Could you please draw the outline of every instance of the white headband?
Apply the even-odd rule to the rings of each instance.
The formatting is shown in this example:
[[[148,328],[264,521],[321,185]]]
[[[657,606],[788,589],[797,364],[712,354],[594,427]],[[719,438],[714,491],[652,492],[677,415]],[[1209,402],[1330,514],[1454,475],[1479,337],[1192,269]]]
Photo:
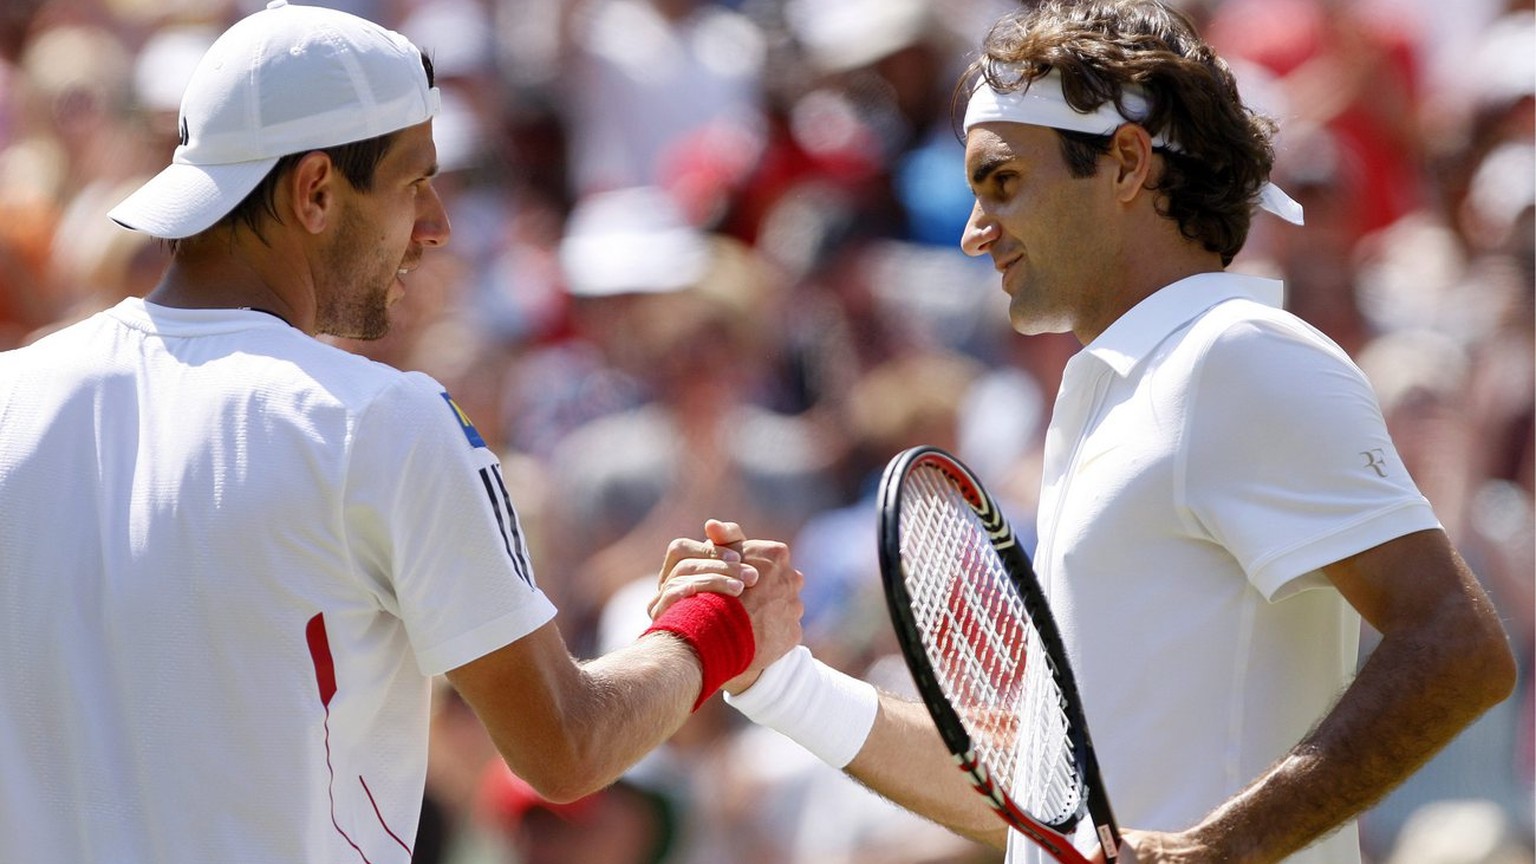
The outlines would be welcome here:
[[[992,122],[1013,122],[1096,135],[1108,136],[1126,122],[1141,122],[1147,114],[1147,100],[1141,92],[1127,88],[1122,94],[1122,102],[1127,113],[1123,115],[1113,101],[1106,101],[1091,112],[1081,112],[1068,103],[1063,92],[1059,72],[1051,70],[1048,74],[1018,90],[1001,93],[991,88],[984,79],[978,83],[968,103],[963,124],[966,133],[977,124]],[[1273,183],[1266,183],[1260,192],[1259,206],[1292,224],[1303,225],[1302,207]],[[1177,144],[1160,133],[1152,138],[1152,145],[1176,152],[1183,152]]]

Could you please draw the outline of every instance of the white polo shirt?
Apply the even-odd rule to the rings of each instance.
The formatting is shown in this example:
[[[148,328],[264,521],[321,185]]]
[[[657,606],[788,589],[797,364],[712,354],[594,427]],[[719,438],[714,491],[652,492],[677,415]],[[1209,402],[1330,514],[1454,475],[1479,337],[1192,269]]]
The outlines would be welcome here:
[[[430,676],[452,669],[521,637],[549,620],[555,610],[536,586],[496,457],[435,381],[344,353],[255,310],[172,310],[133,299],[23,349],[0,354],[0,784],[0,861],[169,863],[409,862],[424,790]]]
[[[1360,620],[1318,568],[1411,532],[1438,527],[1438,521],[1397,457],[1371,387],[1344,351],[1303,321],[1280,309],[1283,287],[1276,281],[1214,272],[1180,280],[1142,301],[1068,362],[1047,434],[1036,565],[1070,652],[1105,781],[1119,824],[1132,828],[1174,830],[1193,825],[1279,759],[1328,711],[1356,670]],[[1291,859],[1312,864],[1359,864],[1354,824]],[[1047,861],[1026,840],[1014,839],[1009,861]],[[1085,831],[1079,846],[1093,849]]]

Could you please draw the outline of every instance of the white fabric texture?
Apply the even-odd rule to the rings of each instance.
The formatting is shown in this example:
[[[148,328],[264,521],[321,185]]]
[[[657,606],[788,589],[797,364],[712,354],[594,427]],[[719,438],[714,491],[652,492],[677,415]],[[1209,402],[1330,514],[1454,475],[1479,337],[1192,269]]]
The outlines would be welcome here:
[[[991,122],[1013,122],[1096,135],[1109,135],[1126,122],[1141,122],[1147,114],[1147,100],[1139,90],[1128,88],[1122,96],[1125,114],[1112,101],[1104,102],[1091,112],[1079,111],[1067,101],[1063,91],[1060,72],[1053,71],[1018,90],[999,92],[988,86],[985,80],[978,82],[968,102],[962,128],[967,132],[975,125]],[[1162,134],[1153,137],[1153,146],[1166,147],[1174,146]]]
[[[857,755],[867,738],[878,712],[878,694],[873,686],[831,668],[816,660],[806,646],[798,646],[766,668],[753,686],[739,694],[724,693],[725,701],[753,721],[779,732],[802,746],[832,767],[842,769]]]
[[[1397,457],[1369,383],[1341,349],[1304,322],[1280,309],[1280,282],[1212,272],[1167,286],[1128,312],[1067,364],[1046,440],[1036,566],[1069,649],[1109,795],[1122,827],[1171,830],[1190,826],[1261,773],[1303,737],[1352,678],[1357,660],[1359,618],[1317,569],[1410,532],[1438,527],[1438,521]],[[1290,859],[1308,864],[1357,864],[1360,859],[1354,824]],[[1010,862],[1047,861],[1021,837],[1012,843]],[[1080,849],[1094,848],[1087,830],[1077,835]]]
[[[0,861],[223,862],[407,862],[424,788],[430,678],[508,644],[551,620],[555,609],[534,582],[496,460],[432,378],[403,373],[321,343],[259,311],[169,309],[133,299],[0,358],[0,501],[0,745]]]

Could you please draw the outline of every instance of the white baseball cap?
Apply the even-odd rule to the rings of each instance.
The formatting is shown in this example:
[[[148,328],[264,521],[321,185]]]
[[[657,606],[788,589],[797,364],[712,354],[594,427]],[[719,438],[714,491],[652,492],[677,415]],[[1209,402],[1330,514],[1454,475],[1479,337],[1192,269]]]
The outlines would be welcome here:
[[[169,240],[187,237],[209,228],[244,199],[283,156],[369,139],[425,122],[439,110],[440,92],[429,85],[419,50],[401,35],[346,12],[273,0],[263,9],[237,22],[213,43],[198,65],[182,98],[179,123],[181,138],[170,165],[111,210],[108,217],[128,228]]]

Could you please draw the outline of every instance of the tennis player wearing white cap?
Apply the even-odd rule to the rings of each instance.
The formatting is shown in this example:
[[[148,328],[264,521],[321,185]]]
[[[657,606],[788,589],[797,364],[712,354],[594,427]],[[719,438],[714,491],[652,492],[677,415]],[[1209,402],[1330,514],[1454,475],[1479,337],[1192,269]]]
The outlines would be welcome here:
[[[110,213],[121,225],[174,241],[173,261],[155,290],[0,357],[0,862],[409,862],[424,789],[430,675],[445,674],[476,710],[511,767],[545,796],[568,801],[606,785],[672,733],[718,687],[739,687],[799,639],[799,580],[781,544],[752,541],[732,551],[683,540],[658,553],[673,602],[636,643],[580,665],[568,653],[529,565],[527,544],[494,452],[439,385],[425,375],[402,373],[315,340],[317,333],[376,338],[387,329],[387,307],[424,253],[449,239],[449,222],[431,181],[437,166],[430,122],[439,101],[428,60],[403,37],[343,12],[275,2],[234,25],[212,45],[186,89],[174,162]]]
[[[1111,804],[1125,831],[1124,862],[1294,862],[1359,864],[1353,820],[1513,687],[1515,665],[1497,616],[1397,457],[1369,384],[1340,348],[1280,307],[1281,284],[1224,270],[1244,244],[1255,205],[1300,222],[1300,209],[1269,182],[1272,126],[1243,107],[1231,74],[1183,16],[1152,0],[1054,0],[1004,18],[991,32],[967,81],[966,169],[977,202],[960,244],[968,254],[992,258],[1020,333],[1073,332],[1085,347],[1067,363],[1045,442],[1035,565],[1067,644]],[[1009,850],[1009,862],[1049,861],[1040,848],[1008,832],[953,766],[922,706],[874,693],[810,659],[801,647],[730,702],[893,799],[961,832]],[[1368,664],[1354,677],[1361,616],[1383,635]],[[1085,819],[1076,843],[1086,856],[1098,846]]]

